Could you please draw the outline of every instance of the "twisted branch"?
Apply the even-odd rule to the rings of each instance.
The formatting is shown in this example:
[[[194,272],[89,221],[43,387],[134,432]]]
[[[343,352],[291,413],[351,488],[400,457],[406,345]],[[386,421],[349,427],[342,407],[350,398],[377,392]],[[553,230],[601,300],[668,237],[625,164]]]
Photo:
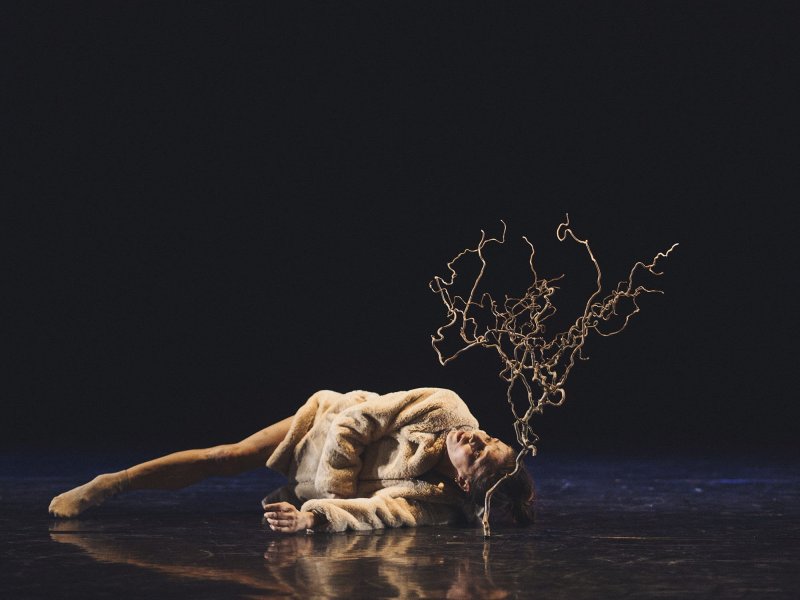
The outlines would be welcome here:
[[[581,352],[591,330],[606,338],[624,330],[632,316],[639,312],[638,297],[642,294],[664,292],[634,284],[633,280],[638,271],[646,271],[655,276],[663,275],[655,269],[659,259],[667,257],[678,244],[674,244],[664,252],[659,252],[648,264],[638,260],[630,270],[628,277],[602,298],[602,273],[588,241],[577,237],[571,228],[568,213],[566,220],[557,227],[556,236],[562,242],[569,238],[584,247],[596,271],[596,288],[587,300],[583,311],[566,330],[546,338],[545,322],[557,312],[551,299],[558,288],[553,284],[565,277],[540,278],[534,266],[535,248],[526,237],[522,237],[530,250],[528,261],[533,280],[521,297],[505,296],[501,304],[487,292],[478,296],[478,289],[487,267],[484,249],[490,244],[505,244],[506,226],[504,220],[502,235],[498,238],[488,238],[483,230],[477,248],[462,251],[448,263],[449,279],[437,276],[429,283],[430,289],[440,297],[447,310],[448,321],[431,336],[433,347],[441,364],[445,365],[473,347],[493,348],[500,356],[502,367],[498,376],[507,383],[507,400],[514,418],[514,430],[521,449],[516,458],[515,469],[498,480],[486,493],[483,517],[484,535],[490,536],[489,519],[491,496],[501,483],[518,472],[526,454],[536,455],[536,444],[540,438],[534,433],[530,422],[533,416],[541,414],[546,406],[561,406],[566,398],[564,384],[577,359],[586,360]],[[475,254],[480,264],[480,270],[466,297],[451,294],[451,289],[457,277],[456,263],[469,254]],[[456,326],[463,346],[446,357],[440,347],[448,330]],[[521,414],[511,397],[516,385],[523,386],[527,399],[527,406]],[[473,315],[480,309],[490,324],[481,326]],[[605,330],[613,319],[625,318],[620,326]],[[632,308],[623,309],[619,303],[625,299],[630,300]]]

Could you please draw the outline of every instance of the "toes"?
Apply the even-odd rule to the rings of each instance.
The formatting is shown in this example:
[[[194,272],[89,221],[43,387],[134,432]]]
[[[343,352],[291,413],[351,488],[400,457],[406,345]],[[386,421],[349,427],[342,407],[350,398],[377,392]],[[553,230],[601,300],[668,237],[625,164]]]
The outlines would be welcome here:
[[[64,498],[64,494],[61,494],[53,498],[48,508],[48,511],[51,516],[61,518],[68,518],[74,516],[79,512],[76,508],[73,503],[69,502]]]

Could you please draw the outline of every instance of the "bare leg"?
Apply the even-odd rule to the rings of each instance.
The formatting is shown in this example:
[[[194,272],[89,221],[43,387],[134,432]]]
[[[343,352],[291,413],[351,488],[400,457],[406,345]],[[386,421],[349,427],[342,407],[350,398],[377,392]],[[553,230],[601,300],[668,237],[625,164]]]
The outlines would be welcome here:
[[[49,508],[50,515],[61,517],[74,517],[88,508],[98,505],[113,496],[126,491],[141,489],[178,489],[191,485],[211,476],[231,476],[263,466],[287,433],[293,418],[289,417],[256,433],[237,443],[177,452],[139,464],[119,472],[100,475],[91,481],[53,498]]]

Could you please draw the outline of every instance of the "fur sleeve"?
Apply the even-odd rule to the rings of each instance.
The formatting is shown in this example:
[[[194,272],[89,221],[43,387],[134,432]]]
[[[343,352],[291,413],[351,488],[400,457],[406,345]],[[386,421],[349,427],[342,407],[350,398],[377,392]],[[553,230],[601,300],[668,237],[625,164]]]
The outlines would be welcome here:
[[[327,436],[317,470],[316,481],[318,489],[335,498],[352,498],[356,493],[358,478],[362,465],[361,455],[368,444],[384,436],[391,421],[388,411],[377,410],[367,402],[344,412],[335,419]]]
[[[317,530],[331,532],[339,532],[347,530],[366,530],[403,527],[414,527],[424,525],[443,525],[455,522],[458,517],[458,510],[450,505],[427,502],[399,497],[393,497],[382,495],[376,495],[369,498],[335,499],[310,500],[304,503],[301,510],[322,514],[327,520],[327,524]]]
[[[437,436],[430,434],[461,426],[477,427],[477,422],[461,399],[453,391],[436,388],[419,388],[411,391],[396,392],[373,398],[345,410],[333,421],[322,451],[315,479],[317,488],[330,498],[353,498],[356,494],[357,483],[362,466],[362,454],[367,445],[387,435],[393,435],[398,439],[405,464],[396,470],[394,477],[415,477],[431,469],[439,459],[441,444],[436,444]]]

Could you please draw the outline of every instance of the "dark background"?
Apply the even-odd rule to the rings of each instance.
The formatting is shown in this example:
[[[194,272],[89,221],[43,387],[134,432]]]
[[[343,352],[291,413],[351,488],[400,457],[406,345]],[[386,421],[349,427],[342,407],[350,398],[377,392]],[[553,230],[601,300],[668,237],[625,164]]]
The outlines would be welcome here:
[[[589,361],[577,366],[567,385],[568,401],[539,420],[540,452],[741,454],[797,451],[797,427],[794,275],[798,154],[795,17],[788,4],[712,2],[558,3],[558,8],[497,6],[301,5],[279,11],[262,3],[29,3],[3,4],[2,50],[7,70],[2,138],[7,203],[4,266],[6,373],[3,386],[3,448],[164,450],[234,441],[292,413],[316,389],[392,391],[422,386],[452,387],[467,401],[486,428],[510,436],[510,422],[494,355],[479,349],[442,368],[430,346],[430,336],[445,320],[444,307],[426,285],[456,253],[509,223],[509,241],[490,266],[501,290],[516,291],[526,286],[524,233],[536,244],[540,275],[568,274],[557,301],[564,318],[574,315],[592,289],[593,270],[578,246],[557,243],[554,229],[568,211],[577,234],[589,238],[609,285],[625,277],[632,264],[680,242],[655,285],[667,293],[642,299],[642,311],[619,337],[589,339]]]

